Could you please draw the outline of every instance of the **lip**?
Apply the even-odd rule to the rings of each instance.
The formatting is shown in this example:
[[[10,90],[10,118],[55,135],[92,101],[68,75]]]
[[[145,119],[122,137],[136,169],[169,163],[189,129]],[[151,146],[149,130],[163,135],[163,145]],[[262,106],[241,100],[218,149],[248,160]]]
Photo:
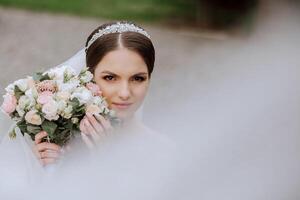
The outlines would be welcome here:
[[[133,103],[112,103],[113,106],[119,109],[125,109],[129,108],[132,104]]]

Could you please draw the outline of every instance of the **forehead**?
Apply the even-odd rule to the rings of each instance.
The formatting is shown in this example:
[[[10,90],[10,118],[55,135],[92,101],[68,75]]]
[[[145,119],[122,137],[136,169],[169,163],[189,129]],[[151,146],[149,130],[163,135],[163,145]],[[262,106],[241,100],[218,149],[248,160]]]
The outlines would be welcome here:
[[[142,72],[147,73],[147,66],[142,57],[137,53],[133,51],[129,50],[125,48],[121,48],[107,53],[98,64],[96,69],[96,73],[100,73],[103,71],[108,71],[121,75],[140,73]]]

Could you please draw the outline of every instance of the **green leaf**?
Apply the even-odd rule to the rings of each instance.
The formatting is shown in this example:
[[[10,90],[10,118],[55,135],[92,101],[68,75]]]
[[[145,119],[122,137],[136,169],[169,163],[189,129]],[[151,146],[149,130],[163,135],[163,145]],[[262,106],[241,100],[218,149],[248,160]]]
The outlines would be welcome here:
[[[30,133],[34,134],[34,135],[40,132],[41,130],[41,128],[39,126],[31,125],[28,124],[27,127],[27,132]]]
[[[34,81],[41,81],[41,79],[43,75],[42,74],[44,73],[40,72],[38,72],[34,74],[33,77]]]
[[[68,103],[72,106],[73,110],[76,110],[80,105],[80,103],[78,99],[76,98],[74,98]]]
[[[27,130],[27,125],[25,120],[23,118],[21,121],[17,123],[17,126],[20,130],[23,136],[24,136],[24,132],[25,134]]]
[[[48,74],[45,74],[44,76],[43,74],[40,80],[41,81],[47,80],[51,80],[51,79]]]
[[[54,122],[46,120],[44,120],[44,121],[41,126],[42,126],[42,129],[47,132],[50,137],[53,137],[53,135],[55,132],[57,128],[57,124]]]
[[[20,90],[20,89],[16,84],[14,90],[15,96],[17,99],[18,101],[23,94],[24,96],[24,92]]]
[[[72,110],[75,111],[77,113],[83,111],[85,111],[85,107],[86,106],[82,105],[80,106],[75,109]]]
[[[47,73],[44,75],[43,76],[43,72],[38,72],[34,74],[33,77],[34,81],[36,81],[40,82],[46,80],[51,80],[51,79]]]

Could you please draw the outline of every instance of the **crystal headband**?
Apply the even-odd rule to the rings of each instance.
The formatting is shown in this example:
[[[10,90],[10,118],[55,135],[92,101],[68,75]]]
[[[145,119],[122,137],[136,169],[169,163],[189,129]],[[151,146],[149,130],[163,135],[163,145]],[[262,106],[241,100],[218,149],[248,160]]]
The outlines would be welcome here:
[[[118,22],[118,23],[105,27],[107,28],[101,29],[95,33],[89,41],[87,45],[86,50],[99,38],[104,35],[110,34],[113,33],[119,33],[130,32],[134,32],[139,33],[149,38],[150,40],[150,35],[144,30],[138,27],[133,24],[126,23],[122,23]]]

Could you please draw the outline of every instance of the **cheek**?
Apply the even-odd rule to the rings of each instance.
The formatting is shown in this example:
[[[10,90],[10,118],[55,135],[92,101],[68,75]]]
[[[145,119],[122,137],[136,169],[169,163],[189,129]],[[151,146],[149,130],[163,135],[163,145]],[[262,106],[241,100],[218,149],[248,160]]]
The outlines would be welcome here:
[[[135,93],[135,97],[137,101],[143,101],[143,100],[145,97],[147,93],[148,89],[148,84],[142,84],[135,88],[135,92],[133,93]]]
[[[107,99],[105,100],[109,103],[107,104],[110,104],[115,92],[113,91],[115,90],[113,86],[111,84],[104,82],[106,81],[100,80],[95,80],[97,85],[99,86],[101,91],[102,91],[102,95]]]

